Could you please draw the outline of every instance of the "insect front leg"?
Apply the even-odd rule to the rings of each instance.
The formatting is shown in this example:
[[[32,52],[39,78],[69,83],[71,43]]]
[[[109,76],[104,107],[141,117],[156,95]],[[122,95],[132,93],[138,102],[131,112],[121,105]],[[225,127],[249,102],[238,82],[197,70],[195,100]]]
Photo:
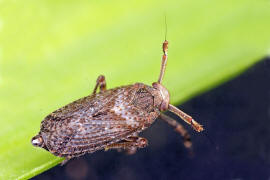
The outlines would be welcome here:
[[[185,128],[178,122],[174,119],[164,114],[162,114],[161,113],[160,118],[163,120],[173,127],[177,133],[179,133],[182,137],[184,142],[184,146],[189,149],[191,148],[192,144],[190,136]]]
[[[99,87],[100,91],[100,92],[104,92],[106,89],[106,85],[105,76],[103,75],[99,75],[101,76],[97,76],[99,77],[97,78],[95,87],[93,91],[93,93],[94,95]]]
[[[109,145],[105,148],[105,152],[106,151],[110,149],[125,150],[129,154],[134,154],[136,152],[137,148],[143,148],[147,146],[148,145],[148,141],[147,139],[142,137],[133,136],[126,138],[126,139],[114,144]]]

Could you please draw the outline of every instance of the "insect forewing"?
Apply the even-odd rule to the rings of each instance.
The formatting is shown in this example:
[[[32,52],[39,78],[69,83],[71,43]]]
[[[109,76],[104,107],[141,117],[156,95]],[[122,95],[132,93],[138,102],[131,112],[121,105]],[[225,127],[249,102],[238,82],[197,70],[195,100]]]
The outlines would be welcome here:
[[[126,86],[106,91],[103,93],[95,94],[78,100],[54,112],[45,118],[45,119],[42,123],[41,132],[49,150],[56,155],[61,156],[79,155],[90,152],[93,152],[97,150],[102,149],[108,145],[122,140],[135,132],[140,132],[143,128],[144,123],[147,119],[147,112],[135,106],[132,101],[136,92],[132,86]]]

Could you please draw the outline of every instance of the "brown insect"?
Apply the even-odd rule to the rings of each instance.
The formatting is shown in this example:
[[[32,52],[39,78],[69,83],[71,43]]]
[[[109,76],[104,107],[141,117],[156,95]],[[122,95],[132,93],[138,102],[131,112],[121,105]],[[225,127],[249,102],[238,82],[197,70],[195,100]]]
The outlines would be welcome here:
[[[168,110],[176,114],[198,132],[202,131],[204,128],[191,117],[176,107],[170,104],[170,98],[168,90],[161,84],[164,74],[167,60],[168,42],[166,39],[162,45],[163,51],[162,61],[159,79],[150,86],[142,83],[136,83],[132,85],[128,85],[106,90],[106,83],[104,75],[98,77],[93,93],[90,95],[75,101],[49,114],[41,123],[40,133],[33,137],[31,142],[35,146],[43,148],[47,150],[56,156],[65,157],[66,159],[62,164],[66,162],[71,158],[81,156],[87,153],[92,153],[98,150],[106,149],[104,150],[112,149],[125,150],[130,154],[135,153],[137,148],[142,148],[146,147],[148,143],[147,139],[138,136],[139,133],[147,128],[159,117],[170,125],[174,127],[177,132],[181,134],[184,139],[184,143],[186,147],[191,147],[190,137],[186,130],[176,121],[160,112]],[[101,90],[97,94],[97,88]]]

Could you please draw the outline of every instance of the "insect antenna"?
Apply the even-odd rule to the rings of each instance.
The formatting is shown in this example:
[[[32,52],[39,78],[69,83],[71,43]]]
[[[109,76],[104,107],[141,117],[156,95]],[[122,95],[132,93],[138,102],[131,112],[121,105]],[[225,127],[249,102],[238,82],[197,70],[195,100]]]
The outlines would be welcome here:
[[[165,16],[165,40],[167,40],[167,22],[166,13]]]
[[[210,137],[206,132],[205,130],[203,133],[203,134],[215,148],[218,152],[219,148],[219,147],[211,137],[210,139]]]
[[[167,25],[166,14],[165,17],[165,41],[163,43],[162,50],[163,48],[163,53],[161,66],[160,73],[158,81],[158,82],[160,85],[163,79],[166,67],[167,62],[168,50],[168,42],[166,38],[167,38]]]

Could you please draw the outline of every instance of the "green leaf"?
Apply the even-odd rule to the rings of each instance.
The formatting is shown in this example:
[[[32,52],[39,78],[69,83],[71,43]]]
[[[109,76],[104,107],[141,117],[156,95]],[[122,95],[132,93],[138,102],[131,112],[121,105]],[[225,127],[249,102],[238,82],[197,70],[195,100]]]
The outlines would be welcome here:
[[[22,179],[32,177],[58,164],[62,159],[54,156],[42,149],[33,147],[30,142],[31,138],[38,133],[41,120],[52,111],[74,100],[91,93],[98,75],[105,74],[109,88],[136,82],[143,82],[150,84],[158,79],[161,55],[161,47],[165,34],[164,14],[166,14],[168,29],[167,38],[169,42],[169,59],[164,81],[164,85],[170,90],[172,103],[180,103],[233,77],[247,68],[266,55],[270,44],[270,6],[269,0],[222,0],[218,1],[210,0],[204,0],[192,1],[188,0],[146,1],[125,0],[109,1],[36,1],[32,0],[20,1],[8,1],[2,0],[0,4],[0,168],[0,179]]]

